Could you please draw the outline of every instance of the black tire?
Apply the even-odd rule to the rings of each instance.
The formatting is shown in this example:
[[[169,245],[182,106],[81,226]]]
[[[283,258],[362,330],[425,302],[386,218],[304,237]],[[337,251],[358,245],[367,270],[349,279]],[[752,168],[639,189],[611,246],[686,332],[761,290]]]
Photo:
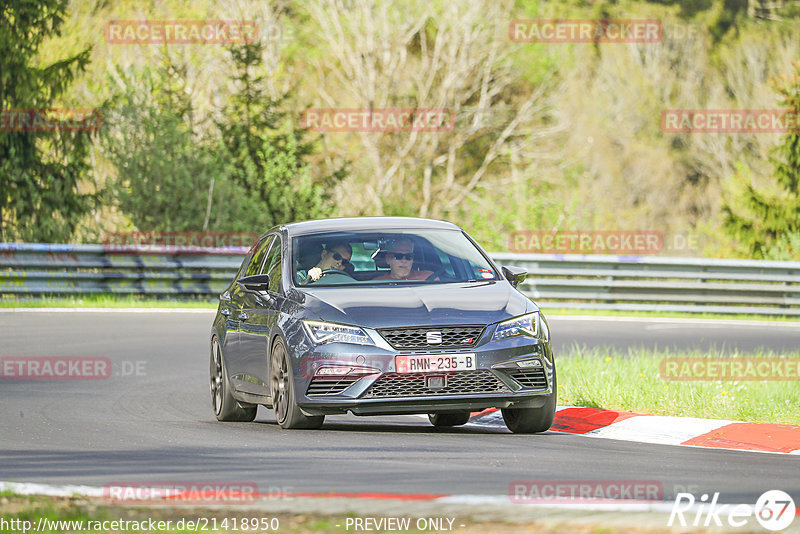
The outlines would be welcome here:
[[[282,342],[279,338],[273,346],[271,353],[270,370],[270,391],[276,419],[280,427],[286,429],[318,429],[323,425],[325,416],[305,416],[296,403],[292,371],[285,348]]]
[[[470,416],[470,412],[460,412],[456,413],[435,413],[427,414],[432,425],[437,428],[459,426],[466,424],[469,420]]]
[[[211,342],[210,371],[210,388],[212,400],[212,408],[218,421],[233,422],[250,422],[255,419],[257,411],[257,405],[244,405],[240,403],[232,396],[231,388],[218,339],[215,335]]]
[[[554,368],[553,375],[553,390],[544,405],[538,408],[509,408],[501,410],[505,422],[508,429],[515,433],[527,434],[544,432],[550,428],[554,419],[557,401],[557,380]]]

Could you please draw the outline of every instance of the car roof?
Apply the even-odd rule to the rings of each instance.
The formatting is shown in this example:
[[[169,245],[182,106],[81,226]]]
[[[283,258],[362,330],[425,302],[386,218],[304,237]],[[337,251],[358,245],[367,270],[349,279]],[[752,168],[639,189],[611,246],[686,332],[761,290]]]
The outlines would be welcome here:
[[[280,229],[285,229],[290,236],[298,236],[323,232],[356,231],[370,230],[374,231],[410,229],[444,229],[461,231],[461,227],[449,222],[430,219],[407,217],[350,217],[348,218],[336,218],[306,221],[281,225]]]

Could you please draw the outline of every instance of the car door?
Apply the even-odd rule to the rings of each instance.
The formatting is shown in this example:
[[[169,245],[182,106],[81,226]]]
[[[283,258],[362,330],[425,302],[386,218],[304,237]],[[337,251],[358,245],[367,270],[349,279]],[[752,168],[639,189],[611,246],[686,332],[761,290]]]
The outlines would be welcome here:
[[[238,390],[251,391],[245,386],[248,382],[241,337],[242,327],[248,318],[246,313],[242,315],[243,309],[248,293],[238,282],[234,282],[227,292],[229,294],[222,293],[223,309],[227,309],[229,314],[226,322],[230,325],[223,350],[229,378],[233,387]],[[248,276],[260,273],[270,247],[274,239],[274,235],[267,235],[256,246],[247,266],[240,275]]]
[[[275,235],[259,274],[266,274],[270,276],[269,290],[265,292],[246,292],[241,313],[240,348],[246,379],[241,388],[251,394],[269,395],[268,358],[270,333],[277,322],[278,314],[283,298],[281,288],[282,264],[282,241],[279,235]]]

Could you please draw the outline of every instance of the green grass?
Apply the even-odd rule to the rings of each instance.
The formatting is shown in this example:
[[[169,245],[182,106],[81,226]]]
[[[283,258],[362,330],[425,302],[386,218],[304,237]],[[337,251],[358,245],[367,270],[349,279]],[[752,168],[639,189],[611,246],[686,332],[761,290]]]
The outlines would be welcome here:
[[[96,510],[90,516],[84,508],[66,500],[32,496],[14,496],[4,492],[4,505],[3,519],[13,525],[10,520],[19,520],[15,523],[28,521],[34,530],[40,518],[52,521],[73,521],[101,520],[111,519],[106,510]],[[0,532],[22,532],[22,529],[6,529],[0,528]],[[42,532],[55,532],[49,529],[43,529]]]
[[[150,297],[102,294],[103,295],[91,295],[68,297],[45,297],[24,300],[11,297],[3,297],[0,301],[0,308],[182,308],[215,309],[218,303],[213,297],[208,299],[188,299],[184,300],[170,299],[155,299]]]
[[[717,356],[714,352],[689,351],[683,352],[643,349],[632,349],[623,352],[607,348],[573,347],[569,352],[557,355],[558,383],[558,401],[559,405],[582,406],[649,414],[774,423],[800,424],[800,380],[672,381],[663,379],[658,368],[665,357],[711,358]],[[763,351],[759,353],[747,354],[748,358],[800,357],[800,352],[792,354],[779,354]],[[737,353],[726,353],[724,357],[736,357]]]
[[[741,320],[752,320],[782,322],[800,322],[800,316],[782,316],[747,314],[692,313],[684,312],[629,311],[560,308],[556,306],[554,307],[542,307],[541,309],[547,317],[554,316],[567,316],[578,315],[597,316],[620,317],[637,317],[646,318],[650,317],[673,318],[706,319]]]

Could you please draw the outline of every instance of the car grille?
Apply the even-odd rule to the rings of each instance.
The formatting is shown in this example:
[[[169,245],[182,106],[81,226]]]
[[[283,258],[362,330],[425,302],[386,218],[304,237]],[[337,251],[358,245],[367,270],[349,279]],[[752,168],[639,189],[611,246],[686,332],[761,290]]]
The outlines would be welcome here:
[[[364,395],[365,398],[408,397],[417,396],[434,396],[474,394],[506,393],[511,391],[507,385],[500,380],[491,372],[487,370],[472,370],[443,373],[417,374],[409,374],[387,373],[381,376]],[[446,385],[439,389],[427,389],[425,376],[442,376],[446,376]]]
[[[547,382],[543,368],[537,368],[533,369],[524,369],[514,370],[508,373],[509,376],[520,384],[524,388],[528,388],[545,389],[547,386]]]
[[[381,334],[394,348],[400,350],[406,349],[465,348],[475,346],[485,327],[481,325],[470,326],[409,328],[383,329],[378,330]],[[429,332],[441,332],[442,343],[429,344],[426,337]]]
[[[329,377],[314,377],[310,383],[306,395],[313,396],[336,395],[341,393],[364,375],[351,375],[353,376]]]

